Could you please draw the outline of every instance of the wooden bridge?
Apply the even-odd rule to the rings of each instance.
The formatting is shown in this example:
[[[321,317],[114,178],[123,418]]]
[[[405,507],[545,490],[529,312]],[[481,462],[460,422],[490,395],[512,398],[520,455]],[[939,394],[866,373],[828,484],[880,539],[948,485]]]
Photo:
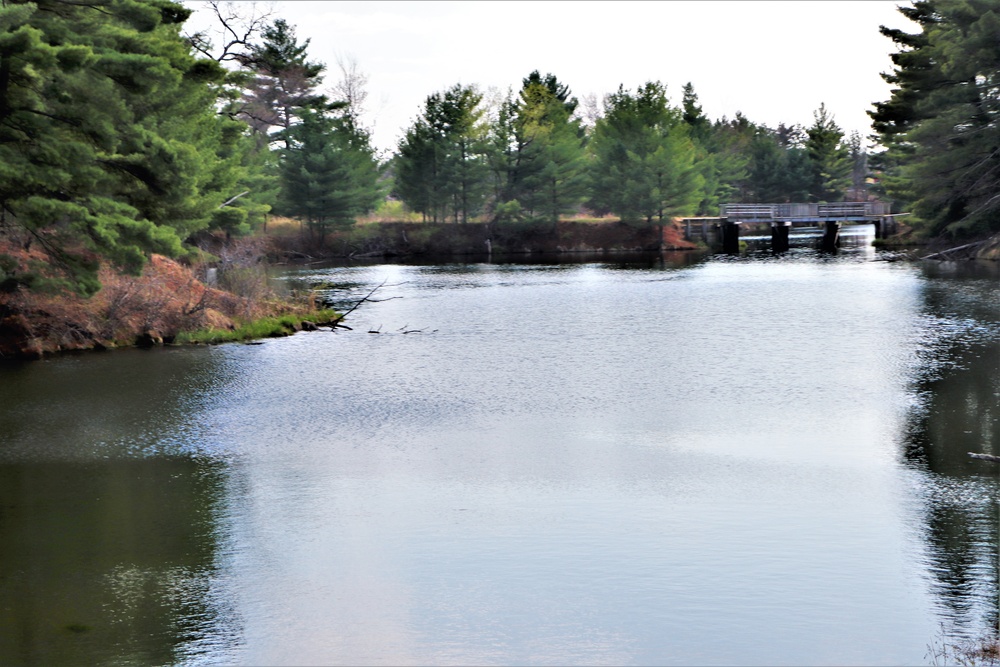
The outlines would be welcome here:
[[[867,202],[749,204],[723,204],[718,217],[682,219],[686,239],[710,242],[710,236],[714,236],[716,241],[721,243],[724,252],[738,252],[740,226],[759,225],[769,225],[771,229],[772,246],[775,251],[783,251],[788,249],[789,230],[794,226],[823,226],[824,232],[822,244],[824,249],[833,249],[838,246],[841,224],[874,224],[877,238],[884,238],[896,232],[896,217],[903,214],[892,214],[888,202],[871,201]]]

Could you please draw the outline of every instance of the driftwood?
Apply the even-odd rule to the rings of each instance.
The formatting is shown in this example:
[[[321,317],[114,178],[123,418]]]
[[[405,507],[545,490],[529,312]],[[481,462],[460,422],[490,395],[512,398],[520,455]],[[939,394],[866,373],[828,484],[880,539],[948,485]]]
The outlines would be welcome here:
[[[377,290],[384,286],[387,280],[383,280],[379,285],[374,288],[363,298],[352,305],[353,306],[329,323],[334,328],[349,328],[341,324],[341,322],[362,304],[370,300]]]
[[[992,239],[988,239],[952,248],[924,256],[922,259],[933,259],[940,258],[944,260],[951,260],[952,258],[950,254],[957,251],[966,250],[980,246],[990,241]]]
[[[340,329],[353,330],[348,326],[341,322],[351,313],[366,302],[377,303],[403,297],[396,296],[383,299],[376,299],[372,298],[375,292],[387,284],[385,279],[380,284],[375,287],[366,295],[361,299],[356,302],[347,310],[336,318],[327,323],[333,329],[342,328]],[[382,325],[380,324],[377,329],[369,329],[367,333],[374,334],[378,334],[382,333]],[[406,325],[400,330],[404,333],[416,333],[422,330],[407,330]]]
[[[968,454],[971,458],[981,460],[993,462],[1000,462],[1000,456],[996,456],[987,454],[982,454],[969,452]]]

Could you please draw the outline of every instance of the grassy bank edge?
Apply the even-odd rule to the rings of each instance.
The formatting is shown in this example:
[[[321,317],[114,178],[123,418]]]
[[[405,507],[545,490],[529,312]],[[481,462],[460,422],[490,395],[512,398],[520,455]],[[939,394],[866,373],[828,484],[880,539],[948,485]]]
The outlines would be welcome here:
[[[267,316],[239,323],[232,329],[224,329],[212,328],[179,332],[173,340],[172,345],[193,345],[202,344],[211,345],[232,342],[243,342],[260,339],[287,336],[303,330],[312,330],[320,326],[330,325],[337,321],[340,316],[338,312],[331,309],[322,309],[303,314],[288,314],[276,316]]]

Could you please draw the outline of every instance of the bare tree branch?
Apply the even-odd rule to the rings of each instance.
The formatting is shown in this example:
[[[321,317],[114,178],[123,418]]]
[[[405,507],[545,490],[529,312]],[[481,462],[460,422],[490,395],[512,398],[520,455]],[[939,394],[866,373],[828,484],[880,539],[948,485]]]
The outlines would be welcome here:
[[[337,64],[341,74],[341,79],[331,89],[333,99],[346,102],[346,112],[357,123],[366,110],[365,104],[368,97],[367,85],[369,80],[368,74],[360,70],[358,62],[354,56],[337,56]]]
[[[370,291],[367,295],[357,302],[350,308],[330,323],[333,327],[344,326],[339,323],[346,318],[351,313],[355,310],[362,304],[370,300],[370,299],[375,292],[386,284],[387,279],[385,279],[377,286]]]
[[[245,66],[250,61],[250,52],[253,40],[266,26],[274,12],[272,3],[266,3],[262,8],[257,1],[236,3],[231,0],[208,0],[207,4],[218,19],[218,26],[213,30],[207,30],[185,36],[193,49],[206,57],[221,63],[234,61]],[[219,41],[216,45],[210,36],[215,35]]]

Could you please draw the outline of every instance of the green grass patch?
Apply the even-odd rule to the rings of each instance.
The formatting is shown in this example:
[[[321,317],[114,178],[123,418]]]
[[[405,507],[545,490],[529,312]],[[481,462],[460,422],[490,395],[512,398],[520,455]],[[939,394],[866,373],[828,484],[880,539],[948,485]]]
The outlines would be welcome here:
[[[284,315],[260,318],[249,322],[239,324],[233,329],[207,329],[178,333],[174,340],[174,344],[217,344],[229,342],[239,342],[257,339],[287,336],[301,330],[303,320],[318,324],[327,324],[338,317],[337,311],[327,309],[310,312],[304,315]]]

